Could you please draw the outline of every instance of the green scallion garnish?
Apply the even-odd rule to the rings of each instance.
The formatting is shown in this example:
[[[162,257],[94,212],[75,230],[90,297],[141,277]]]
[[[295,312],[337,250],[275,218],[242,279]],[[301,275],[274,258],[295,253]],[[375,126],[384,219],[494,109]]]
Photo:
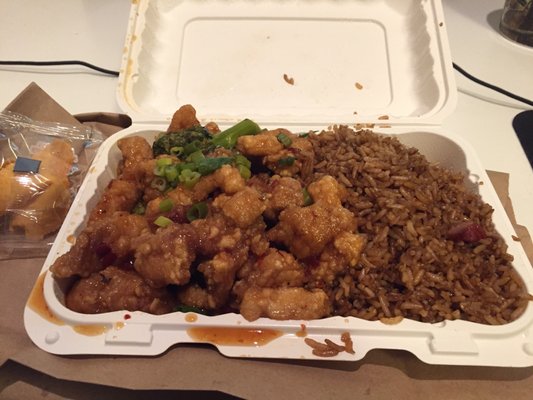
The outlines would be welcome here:
[[[172,224],[173,222],[172,220],[168,218],[163,216],[160,216],[155,219],[154,224],[160,227],[166,227]]]
[[[166,212],[171,211],[173,207],[173,203],[171,199],[170,198],[166,198],[159,203],[159,211],[162,212]]]
[[[240,154],[238,154],[234,157],[235,163],[236,167],[237,166],[241,165],[247,167],[249,170],[251,167],[251,161],[249,160],[244,156]]]
[[[197,150],[189,155],[186,160],[187,161],[194,163],[198,163],[205,159],[205,157],[201,150]]]
[[[186,215],[189,222],[191,222],[197,219],[202,219],[206,217],[208,213],[208,208],[206,203],[204,202],[200,202],[191,206],[187,211]]]
[[[171,182],[175,182],[178,178],[179,174],[177,165],[169,165],[171,166],[166,166],[164,171],[164,175],[167,181]]]
[[[145,204],[141,203],[143,202],[138,202],[134,207],[132,211],[132,213],[139,215],[144,215],[146,210]]]
[[[238,169],[240,174],[242,178],[246,180],[250,178],[251,177],[251,173],[250,169],[243,165],[237,165],[237,169]]]
[[[303,202],[304,206],[308,206],[312,204],[313,202],[313,200],[308,191],[305,187],[302,191],[303,197]]]
[[[151,183],[151,187],[156,189],[162,192],[167,188],[167,181],[162,177],[156,177]]]
[[[283,166],[285,167],[292,166],[297,158],[290,156],[288,157],[280,158],[277,163],[278,163],[279,166]]]
[[[156,166],[159,167],[164,167],[168,166],[172,164],[172,159],[167,157],[163,157],[165,158],[160,158],[156,160]]]
[[[181,171],[181,172],[178,179],[183,184],[189,189],[193,187],[199,180],[201,176],[199,172],[193,171],[189,169],[185,169]]]
[[[289,147],[292,143],[292,141],[290,137],[283,133],[281,133],[276,136],[279,142],[285,147]]]

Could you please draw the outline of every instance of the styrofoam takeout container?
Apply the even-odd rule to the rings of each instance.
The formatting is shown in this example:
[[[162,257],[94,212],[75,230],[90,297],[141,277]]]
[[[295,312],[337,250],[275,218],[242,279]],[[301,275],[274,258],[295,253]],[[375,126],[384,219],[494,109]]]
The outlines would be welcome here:
[[[307,336],[319,341],[329,338],[338,343],[342,332],[349,332],[355,344],[356,354],[340,353],[334,360],[354,361],[361,359],[372,349],[401,349],[411,352],[426,363],[501,366],[533,366],[533,305],[517,321],[501,326],[491,326],[456,320],[432,324],[406,320],[394,325],[354,318],[336,317],[311,321],[275,321],[264,318],[250,323],[236,313],[210,317],[198,315],[194,323],[184,312],[155,316],[139,312],[116,312],[89,316],[73,312],[63,305],[64,289],[47,271],[57,257],[69,250],[72,236],[79,234],[89,211],[115,173],[120,157],[116,142],[127,135],[143,135],[149,140],[166,127],[173,112],[182,104],[193,103],[203,123],[212,120],[226,127],[245,117],[253,119],[263,127],[286,127],[295,132],[322,129],[332,124],[376,123],[375,131],[395,135],[405,144],[417,147],[429,160],[468,173],[470,186],[494,207],[494,223],[506,241],[516,269],[524,280],[529,292],[533,292],[533,272],[521,246],[510,238],[515,233],[493,188],[473,149],[460,138],[440,129],[439,124],[455,107],[456,94],[441,5],[439,0],[312,1],[140,0],[132,5],[122,68],[118,88],[118,98],[122,107],[135,121],[131,127],[113,136],[102,145],[44,264],[44,298],[50,311],[66,324],[56,325],[27,306],[24,315],[26,330],[36,345],[48,352],[58,354],[97,354],[158,355],[174,344],[196,342],[187,331],[194,327],[217,327],[275,329],[283,334],[264,346],[234,345],[215,345],[222,354],[235,357],[316,359],[299,333],[305,323]],[[76,327],[106,327],[98,334],[89,335]],[[294,79],[292,86],[283,79],[284,74]]]

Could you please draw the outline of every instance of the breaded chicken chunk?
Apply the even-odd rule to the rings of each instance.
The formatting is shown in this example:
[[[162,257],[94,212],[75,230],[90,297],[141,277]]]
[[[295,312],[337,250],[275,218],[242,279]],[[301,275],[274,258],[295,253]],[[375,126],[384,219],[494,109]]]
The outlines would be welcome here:
[[[325,317],[330,313],[330,306],[328,298],[325,292],[319,289],[311,291],[301,288],[286,287],[282,288],[262,288],[252,287],[245,292],[244,297],[240,306],[240,312],[244,318],[249,321],[253,321],[261,317],[266,317],[277,320],[306,320],[317,319]]]
[[[153,157],[152,149],[149,143],[143,138],[139,136],[131,136],[120,139],[117,144],[122,154],[122,160],[118,169],[118,179],[135,182],[142,189],[146,190],[150,187],[149,185],[154,178],[154,169],[156,165],[156,161]]]
[[[259,193],[253,188],[247,187],[231,196],[221,195],[216,198],[213,203],[214,207],[220,208],[223,214],[236,225],[240,228],[246,228],[254,223],[262,214],[266,207],[266,206]]]
[[[296,206],[300,207],[304,205],[303,185],[296,179],[289,177],[283,177],[276,175],[271,177],[266,174],[258,174],[247,180],[247,185],[255,189],[261,194],[265,201],[266,207],[263,216],[270,220],[276,219],[282,210],[290,206]]]
[[[366,240],[363,235],[347,232],[342,232],[329,244],[325,248],[318,258],[316,262],[311,264],[308,269],[309,273],[309,286],[314,287],[319,287],[329,286],[333,284],[335,278],[340,274],[344,272],[349,268],[355,267],[366,244]]]
[[[330,241],[342,232],[353,232],[356,228],[356,220],[354,214],[342,206],[340,195],[342,191],[333,177],[325,176],[321,180],[310,185],[309,189],[310,193],[318,193],[316,202],[308,207],[300,207],[290,206],[280,213],[278,224],[268,232],[268,238],[273,241],[282,243],[287,246],[298,259],[303,259],[319,255]],[[328,190],[328,193],[324,193],[320,190]]]
[[[169,284],[183,285],[189,282],[190,276],[190,266],[196,256],[196,247],[197,237],[193,229],[189,225],[173,224],[167,227],[158,229],[155,234],[146,232],[138,237],[133,241],[135,246],[135,256],[134,267],[141,276],[153,287],[162,287]]]
[[[155,289],[148,285],[140,275],[135,270],[124,270],[114,266],[110,266],[102,271],[93,273],[87,278],[76,281],[66,297],[66,304],[69,309],[77,312],[91,314],[123,310],[132,311],[142,311],[153,314],[162,314],[171,312],[175,305],[175,300],[166,289]]]
[[[305,279],[305,271],[304,266],[297,261],[290,253],[273,248],[269,248],[265,254],[256,261],[250,260],[245,267],[238,272],[241,279],[236,282],[233,288],[233,292],[239,302],[242,298],[245,291],[250,287],[267,287],[271,288],[286,287],[298,287],[303,286]]]
[[[102,219],[118,211],[131,211],[141,196],[142,196],[142,192],[134,181],[115,179],[110,181],[107,187],[89,216],[89,224],[94,221]]]
[[[245,188],[246,184],[238,169],[229,165],[224,165],[212,174],[202,177],[194,187],[193,190],[193,197],[194,201],[201,201],[207,198],[211,193],[217,189],[221,189],[224,194],[234,194]]]
[[[135,246],[132,242],[140,235],[149,231],[149,226],[146,220],[141,216],[129,214],[125,212],[117,212],[112,215],[92,223],[79,235],[71,249],[56,260],[50,269],[54,276],[60,278],[75,276],[87,277],[92,273],[100,270],[119,259],[129,258],[133,253]]]
[[[169,132],[174,132],[179,130],[184,129],[200,124],[196,116],[196,111],[191,105],[187,104],[182,106],[175,112],[173,116],[170,124],[167,130]]]
[[[150,145],[146,139],[140,136],[128,136],[118,140],[117,144],[122,154],[122,163],[124,169],[128,169],[142,161],[152,159],[153,157],[152,149]]]
[[[227,301],[234,282],[235,273],[237,268],[242,261],[227,252],[220,252],[213,259],[203,262],[198,266],[198,270],[202,275],[205,281],[204,289],[197,284],[193,284],[185,288],[179,293],[178,297],[181,303],[184,304],[206,310],[215,310],[221,308]]]

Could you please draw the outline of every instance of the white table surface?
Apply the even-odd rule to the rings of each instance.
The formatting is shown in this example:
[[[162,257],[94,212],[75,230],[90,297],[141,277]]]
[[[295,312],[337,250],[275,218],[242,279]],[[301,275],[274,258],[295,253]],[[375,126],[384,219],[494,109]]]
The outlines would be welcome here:
[[[80,59],[113,70],[119,70],[131,1],[125,0],[20,0],[14,1],[0,0],[0,60],[45,60]],[[510,173],[510,191],[518,221],[533,233],[533,172],[512,129],[511,122],[514,116],[526,106],[475,84],[456,73],[459,95],[456,111],[444,121],[443,126],[446,130],[462,136],[472,144],[486,169]],[[514,44],[501,36],[492,26],[505,0],[443,0],[447,26],[453,60],[475,76],[533,100],[533,49]],[[121,112],[115,98],[117,78],[102,75],[80,67],[12,67],[0,66],[0,110],[4,107],[33,80],[72,114],[95,111]]]

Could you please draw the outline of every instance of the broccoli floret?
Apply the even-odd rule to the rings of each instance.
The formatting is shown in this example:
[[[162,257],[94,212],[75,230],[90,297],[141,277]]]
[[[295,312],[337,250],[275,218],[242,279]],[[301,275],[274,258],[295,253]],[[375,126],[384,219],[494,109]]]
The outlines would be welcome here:
[[[254,122],[248,119],[245,119],[217,135],[213,136],[203,127],[199,125],[174,132],[165,132],[158,136],[152,145],[152,149],[154,157],[163,154],[175,155],[183,161],[190,155],[199,151],[205,155],[217,147],[223,147],[231,149],[235,146],[239,137],[247,135],[254,135],[260,132],[261,128]]]
[[[211,142],[212,137],[210,134],[204,127],[198,125],[193,127],[173,132],[164,132],[157,137],[152,146],[152,149],[154,157],[163,154],[172,154],[177,156],[182,159],[186,158],[190,154],[201,149],[202,152],[208,152],[213,146]]]

